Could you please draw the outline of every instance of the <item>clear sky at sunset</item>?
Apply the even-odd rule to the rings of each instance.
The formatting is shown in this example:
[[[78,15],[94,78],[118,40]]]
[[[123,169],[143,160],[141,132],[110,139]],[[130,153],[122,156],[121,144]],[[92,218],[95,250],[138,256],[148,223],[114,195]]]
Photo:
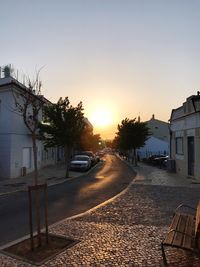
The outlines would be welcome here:
[[[0,0],[0,20],[1,24],[0,61],[1,66],[11,63],[18,70],[30,76],[34,75],[34,71],[44,66],[41,72],[41,79],[43,83],[43,94],[54,103],[61,97],[68,96],[74,106],[82,100],[86,116],[95,124],[94,113],[100,110],[107,110],[107,114],[101,116],[112,117],[107,122],[108,126],[96,125],[95,130],[101,133],[102,137],[109,138],[113,137],[116,130],[113,125],[119,124],[124,117],[133,118],[140,114],[142,121],[147,120],[154,114],[157,119],[168,121],[172,109],[178,107],[184,102],[186,98],[200,89],[200,0],[194,0],[67,0],[12,0],[6,1]]]

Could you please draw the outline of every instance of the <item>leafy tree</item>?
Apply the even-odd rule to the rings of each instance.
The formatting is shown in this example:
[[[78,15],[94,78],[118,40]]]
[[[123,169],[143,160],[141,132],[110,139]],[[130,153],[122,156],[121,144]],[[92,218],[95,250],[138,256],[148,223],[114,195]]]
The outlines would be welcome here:
[[[118,146],[122,151],[126,151],[126,152],[131,150],[133,151],[133,155],[135,166],[137,165],[136,149],[140,148],[140,147],[144,146],[144,145],[150,134],[149,132],[149,128],[147,127],[147,123],[138,121],[137,122],[136,118],[131,120],[127,118],[125,118],[118,127],[117,138],[116,136],[115,142],[117,141]]]
[[[86,129],[83,132],[82,137],[81,135],[80,145],[80,149],[83,150],[90,150],[94,152],[98,151],[99,150],[101,146],[101,141],[102,143],[101,139],[100,134],[93,134],[93,132],[89,131]]]
[[[65,99],[60,98],[56,104],[49,105],[45,107],[44,111],[44,115],[45,121],[40,124],[40,137],[44,142],[45,147],[52,147],[56,146],[60,147],[64,147],[64,152],[66,168],[66,178],[70,177],[69,176],[69,169],[72,152],[74,148],[79,141],[85,125],[84,118],[83,107],[81,102],[74,108],[70,103],[68,97],[63,98]]]

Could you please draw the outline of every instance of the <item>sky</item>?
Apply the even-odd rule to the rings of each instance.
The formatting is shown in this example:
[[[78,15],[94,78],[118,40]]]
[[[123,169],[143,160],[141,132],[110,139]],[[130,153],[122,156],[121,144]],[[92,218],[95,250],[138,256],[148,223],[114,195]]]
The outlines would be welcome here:
[[[95,131],[101,134],[102,138],[113,138],[116,132],[116,125],[121,123],[121,119],[127,118],[131,119],[140,116],[142,121],[149,120],[154,113],[157,120],[169,121],[171,110],[180,106],[190,95],[195,94],[200,87],[200,0],[73,0],[0,0],[0,31],[1,35],[0,48],[0,67],[11,63],[19,73],[33,77],[36,71],[41,68],[40,75],[43,85],[43,93],[50,101],[55,102],[61,97],[68,96],[72,105],[76,105],[82,100],[85,114],[92,123]]]

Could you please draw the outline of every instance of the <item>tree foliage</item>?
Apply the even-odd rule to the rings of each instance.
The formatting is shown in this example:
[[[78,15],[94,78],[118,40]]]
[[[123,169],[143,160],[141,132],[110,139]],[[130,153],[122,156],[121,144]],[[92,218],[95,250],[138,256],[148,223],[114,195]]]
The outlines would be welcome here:
[[[133,150],[135,163],[136,165],[136,150],[144,145],[150,134],[149,132],[149,128],[147,127],[147,123],[143,122],[139,122],[141,121],[135,119],[131,119],[125,118],[118,127],[118,131],[115,140],[117,143],[118,148],[124,151]]]
[[[63,98],[60,98],[56,104],[47,105],[44,110],[44,118],[45,118],[44,122],[40,124],[40,137],[43,141],[46,147],[52,147],[57,146],[64,147],[66,168],[66,179],[69,174],[69,165],[73,148],[74,148],[79,141],[85,126],[83,108],[81,101],[75,108],[70,103],[68,97]]]
[[[80,140],[80,147],[78,147],[82,150],[90,150],[94,152],[96,152],[101,148],[101,144],[102,142],[100,134],[93,134],[93,132],[92,131],[84,130]]]

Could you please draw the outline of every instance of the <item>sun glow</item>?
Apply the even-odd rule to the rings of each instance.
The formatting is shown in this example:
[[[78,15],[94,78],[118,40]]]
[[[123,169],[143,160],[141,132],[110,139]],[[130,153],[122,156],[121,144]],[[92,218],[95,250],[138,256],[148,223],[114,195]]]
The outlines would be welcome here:
[[[111,124],[113,120],[113,117],[111,111],[107,110],[109,109],[104,108],[100,108],[96,110],[95,110],[91,115],[89,119],[90,119],[91,123],[95,126],[101,128],[105,127]]]

